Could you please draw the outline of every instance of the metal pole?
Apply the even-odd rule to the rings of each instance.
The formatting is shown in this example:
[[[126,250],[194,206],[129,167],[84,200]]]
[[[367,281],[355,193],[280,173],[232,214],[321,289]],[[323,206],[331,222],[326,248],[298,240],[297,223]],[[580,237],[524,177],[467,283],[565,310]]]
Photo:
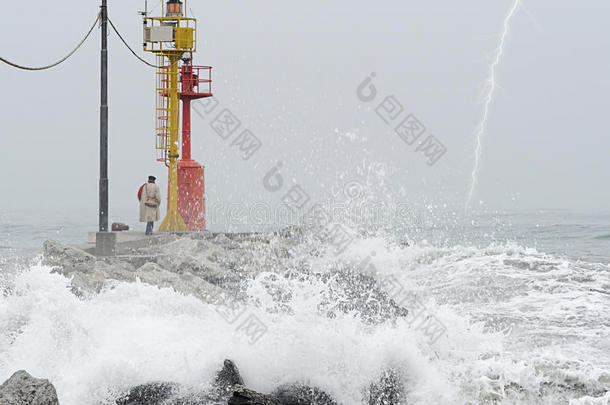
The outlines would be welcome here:
[[[182,117],[182,160],[191,160],[191,100],[188,96],[182,99],[183,106]]]
[[[99,231],[104,232],[108,231],[108,88],[108,79],[107,75],[108,67],[107,34],[107,0],[102,0],[101,11],[101,94],[100,117],[100,169],[99,192]]]

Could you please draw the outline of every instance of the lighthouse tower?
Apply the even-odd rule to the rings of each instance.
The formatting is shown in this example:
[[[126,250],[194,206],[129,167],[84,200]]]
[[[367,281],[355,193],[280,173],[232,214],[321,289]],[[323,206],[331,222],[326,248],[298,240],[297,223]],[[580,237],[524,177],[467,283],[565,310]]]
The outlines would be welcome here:
[[[168,167],[169,172],[167,213],[159,228],[160,232],[180,232],[205,229],[205,207],[203,167],[191,159],[190,134],[190,102],[195,99],[212,96],[211,89],[211,66],[192,66],[192,54],[196,52],[197,36],[197,19],[186,16],[186,0],[168,0],[166,4],[161,0],[163,15],[159,17],[144,16],[144,50],[156,54],[157,58],[156,103],[156,148],[158,152],[158,160]],[[182,158],[179,163],[179,98],[183,101],[183,119]]]

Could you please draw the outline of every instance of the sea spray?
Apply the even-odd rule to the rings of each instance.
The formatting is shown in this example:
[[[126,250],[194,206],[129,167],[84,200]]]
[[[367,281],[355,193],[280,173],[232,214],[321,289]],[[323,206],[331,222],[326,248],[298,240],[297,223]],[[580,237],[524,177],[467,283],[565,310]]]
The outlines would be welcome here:
[[[401,244],[400,239],[387,234],[359,237],[345,253],[336,256],[321,243],[294,231],[278,234],[257,235],[247,240],[223,238],[199,240],[179,238],[158,249],[168,255],[173,249],[178,253],[172,262],[184,274],[196,260],[207,261],[214,254],[214,263],[236,272],[236,257],[243,257],[238,266],[244,277],[239,300],[244,314],[231,324],[224,315],[223,306],[175,289],[171,283],[160,286],[140,281],[115,280],[110,274],[99,293],[75,296],[71,279],[40,263],[17,274],[0,301],[0,380],[20,368],[53,381],[62,405],[103,403],[136,385],[152,381],[172,381],[201,392],[209,388],[225,357],[237,362],[248,387],[267,394],[283,384],[304,383],[320,388],[344,405],[365,402],[367,388],[389,368],[399,371],[409,403],[530,403],[544,397],[547,402],[563,403],[585,397],[602,398],[609,383],[608,365],[603,361],[603,343],[594,337],[609,328],[593,315],[609,310],[600,293],[589,291],[589,285],[609,285],[607,265],[579,263],[513,244],[493,244],[482,248],[471,246],[438,246],[422,243]],[[351,311],[329,310],[329,296],[336,302],[343,301],[336,276],[349,269],[355,272],[372,251],[378,279],[393,277],[426,308],[426,313],[439,319],[447,330],[434,342],[408,318],[392,317],[382,322],[369,322],[360,306]],[[238,328],[251,315],[265,324],[266,333],[254,342]],[[578,313],[581,305],[589,309],[592,318],[572,319],[563,314],[560,302],[575,304],[564,311]],[[590,338],[586,347],[568,338],[573,332]],[[252,253],[243,256],[242,248]]]

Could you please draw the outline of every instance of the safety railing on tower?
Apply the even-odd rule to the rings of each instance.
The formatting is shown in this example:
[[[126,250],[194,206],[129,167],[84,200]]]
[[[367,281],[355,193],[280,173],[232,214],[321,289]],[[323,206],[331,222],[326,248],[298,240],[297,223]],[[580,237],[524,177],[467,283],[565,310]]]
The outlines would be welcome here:
[[[186,95],[196,95],[210,97],[212,96],[212,91],[211,87],[212,81],[212,66],[203,66],[183,65],[181,68],[181,94]]]
[[[195,18],[179,17],[144,17],[144,50],[149,52],[160,53],[177,51],[186,52],[196,52],[197,36],[197,22]]]

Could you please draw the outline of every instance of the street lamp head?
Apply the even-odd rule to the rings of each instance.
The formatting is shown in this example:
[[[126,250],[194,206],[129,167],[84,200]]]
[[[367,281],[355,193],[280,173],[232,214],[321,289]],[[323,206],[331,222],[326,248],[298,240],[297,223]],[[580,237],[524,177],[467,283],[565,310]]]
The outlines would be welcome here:
[[[166,17],[182,17],[184,16],[183,9],[183,5],[182,1],[178,0],[168,0],[167,2],[167,6]]]

